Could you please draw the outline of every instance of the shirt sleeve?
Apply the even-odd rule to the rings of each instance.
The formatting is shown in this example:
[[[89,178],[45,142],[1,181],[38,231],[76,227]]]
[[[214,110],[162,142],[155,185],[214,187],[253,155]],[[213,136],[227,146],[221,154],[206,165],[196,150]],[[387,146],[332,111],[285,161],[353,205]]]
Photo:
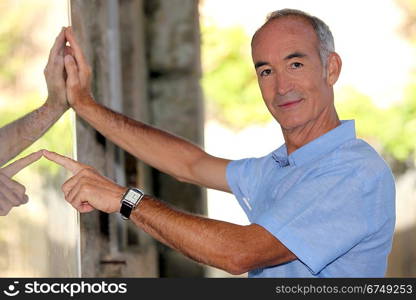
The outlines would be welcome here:
[[[272,206],[253,221],[267,230],[271,233],[290,250],[309,268],[312,274],[316,275],[327,265],[345,253],[374,231],[377,225],[383,222],[379,219],[375,221],[374,216],[382,217],[379,212],[381,196],[391,192],[382,190],[386,185],[379,181],[374,183],[368,190],[362,188],[363,176],[358,176],[357,171],[349,169],[344,166],[339,167],[323,172],[312,179],[303,181],[288,191],[284,198],[284,204],[275,202]]]
[[[228,163],[226,171],[226,176],[229,187],[243,209],[247,215],[250,220],[252,207],[250,201],[254,187],[256,184],[256,180],[254,180],[252,175],[255,168],[255,158],[246,158],[248,159],[235,160]]]

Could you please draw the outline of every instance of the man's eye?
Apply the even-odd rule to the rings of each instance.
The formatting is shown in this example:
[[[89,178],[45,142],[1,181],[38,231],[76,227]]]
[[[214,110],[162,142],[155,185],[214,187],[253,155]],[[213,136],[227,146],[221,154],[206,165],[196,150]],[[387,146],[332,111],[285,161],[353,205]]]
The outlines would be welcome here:
[[[295,62],[291,64],[291,68],[293,69],[297,69],[302,67],[303,65],[304,64],[297,62]]]
[[[270,69],[266,69],[260,72],[260,76],[262,76],[262,77],[270,75],[271,71]]]

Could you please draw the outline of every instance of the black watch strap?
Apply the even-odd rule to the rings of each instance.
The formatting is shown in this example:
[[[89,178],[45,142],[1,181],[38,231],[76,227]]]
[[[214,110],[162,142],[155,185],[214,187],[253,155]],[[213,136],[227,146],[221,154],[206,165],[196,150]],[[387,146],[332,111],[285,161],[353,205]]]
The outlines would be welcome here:
[[[129,219],[131,213],[134,207],[129,203],[127,202],[122,202],[120,210],[120,213],[124,219]]]

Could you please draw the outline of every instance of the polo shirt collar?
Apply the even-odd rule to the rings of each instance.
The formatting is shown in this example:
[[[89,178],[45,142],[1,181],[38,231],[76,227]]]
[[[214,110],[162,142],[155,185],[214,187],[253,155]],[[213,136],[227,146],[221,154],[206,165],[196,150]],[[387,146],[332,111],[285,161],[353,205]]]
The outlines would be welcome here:
[[[272,157],[280,167],[293,166],[300,166],[308,162],[316,160],[319,157],[334,150],[347,141],[356,138],[355,125],[354,120],[342,120],[340,125],[321,136],[301,147],[288,156],[287,155],[287,149],[285,144],[280,147],[275,151],[273,153]]]

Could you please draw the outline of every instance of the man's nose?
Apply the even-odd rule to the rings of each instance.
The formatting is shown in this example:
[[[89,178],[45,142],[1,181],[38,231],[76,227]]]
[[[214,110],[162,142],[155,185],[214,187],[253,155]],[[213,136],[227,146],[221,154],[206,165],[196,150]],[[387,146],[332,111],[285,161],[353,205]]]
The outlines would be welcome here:
[[[291,91],[293,86],[292,80],[283,74],[278,74],[275,84],[276,92],[280,95],[284,95]]]

